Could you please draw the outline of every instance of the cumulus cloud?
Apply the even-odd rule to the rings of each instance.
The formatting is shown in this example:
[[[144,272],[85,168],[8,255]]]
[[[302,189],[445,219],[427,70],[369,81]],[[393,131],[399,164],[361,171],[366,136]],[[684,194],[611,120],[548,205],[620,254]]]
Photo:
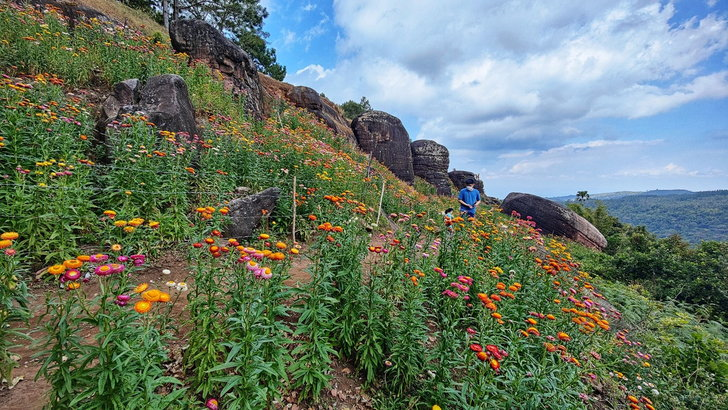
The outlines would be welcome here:
[[[315,64],[311,64],[295,72],[297,76],[312,78],[313,81],[317,81],[325,78],[332,73],[332,70],[324,69],[321,65]]]
[[[483,148],[517,149],[527,142],[537,149],[547,149],[579,136],[579,122],[591,118],[637,118],[659,114],[693,101],[728,97],[728,71],[710,71],[702,64],[728,48],[728,23],[725,17],[714,14],[678,21],[674,4],[645,0],[591,0],[587,2],[556,0],[545,6],[539,1],[511,1],[493,0],[461,3],[456,6],[437,0],[335,0],[333,21],[341,32],[336,46],[339,56],[338,65],[326,68],[327,74],[305,84],[321,90],[336,101],[344,101],[366,95],[375,107],[400,116],[417,117],[416,130],[409,130],[418,138],[438,139],[443,142],[466,143]],[[288,80],[299,83],[305,78],[294,74]]]

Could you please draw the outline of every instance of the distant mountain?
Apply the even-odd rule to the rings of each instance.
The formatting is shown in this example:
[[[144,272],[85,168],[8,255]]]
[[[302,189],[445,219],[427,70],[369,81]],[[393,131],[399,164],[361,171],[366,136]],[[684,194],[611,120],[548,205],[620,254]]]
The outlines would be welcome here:
[[[631,193],[627,192],[590,195],[590,199],[584,202],[585,206],[595,208],[599,202],[604,203],[610,214],[616,217],[622,222],[635,226],[642,225],[659,237],[666,237],[677,233],[685,240],[691,243],[696,243],[707,240],[728,241],[728,190],[694,192],[686,190],[654,190],[643,192]],[[565,200],[551,199],[563,203],[575,201],[576,195]]]
[[[682,195],[687,194],[696,193],[692,191],[680,189],[674,190],[661,190],[639,191],[622,191],[605,193],[589,194],[591,200],[598,200],[617,199],[629,196],[641,195],[656,196]],[[576,201],[576,194],[564,196],[552,197],[546,198],[554,201],[563,203]]]

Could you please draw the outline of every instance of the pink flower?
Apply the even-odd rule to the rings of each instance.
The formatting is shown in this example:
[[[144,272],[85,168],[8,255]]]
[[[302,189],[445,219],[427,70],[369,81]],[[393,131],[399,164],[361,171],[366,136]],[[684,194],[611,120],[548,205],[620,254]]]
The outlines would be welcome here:
[[[216,398],[211,398],[206,401],[205,406],[210,410],[218,410],[219,408],[219,404]]]

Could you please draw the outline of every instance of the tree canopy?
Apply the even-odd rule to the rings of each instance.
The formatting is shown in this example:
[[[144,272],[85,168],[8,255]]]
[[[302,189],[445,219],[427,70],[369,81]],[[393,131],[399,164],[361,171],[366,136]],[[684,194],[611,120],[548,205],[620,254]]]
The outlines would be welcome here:
[[[340,106],[344,112],[344,116],[347,118],[352,119],[365,112],[373,110],[370,103],[366,97],[362,96],[359,103],[350,100],[340,105]]]

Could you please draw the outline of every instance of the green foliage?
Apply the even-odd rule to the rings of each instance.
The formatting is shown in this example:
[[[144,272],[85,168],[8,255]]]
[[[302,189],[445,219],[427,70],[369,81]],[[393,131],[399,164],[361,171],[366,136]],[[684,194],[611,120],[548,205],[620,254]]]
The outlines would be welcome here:
[[[635,225],[642,225],[657,236],[663,238],[677,234],[690,243],[695,244],[705,240],[728,241],[728,223],[725,216],[728,211],[728,191],[724,190],[713,191],[680,193],[673,195],[656,195],[649,192],[638,195],[631,195],[615,199],[606,199],[599,201],[586,201],[586,205],[593,208],[602,202],[610,213],[624,223]]]
[[[351,100],[345,102],[340,105],[341,109],[344,111],[344,115],[346,118],[353,119],[358,116],[365,112],[373,110],[367,98],[363,96],[358,103]]]
[[[597,254],[587,251],[577,253],[584,262],[586,269],[605,278],[640,284],[659,300],[673,299],[704,306],[723,320],[728,320],[728,296],[722,289],[724,284],[728,279],[728,259],[725,255],[728,250],[728,242],[705,241],[696,246],[692,246],[676,235],[661,239],[649,232],[644,226],[634,227],[621,223],[617,218],[609,214],[605,205],[601,202],[596,209],[591,209],[578,204],[568,204],[569,208],[583,216],[602,232],[609,242],[604,254]]]

